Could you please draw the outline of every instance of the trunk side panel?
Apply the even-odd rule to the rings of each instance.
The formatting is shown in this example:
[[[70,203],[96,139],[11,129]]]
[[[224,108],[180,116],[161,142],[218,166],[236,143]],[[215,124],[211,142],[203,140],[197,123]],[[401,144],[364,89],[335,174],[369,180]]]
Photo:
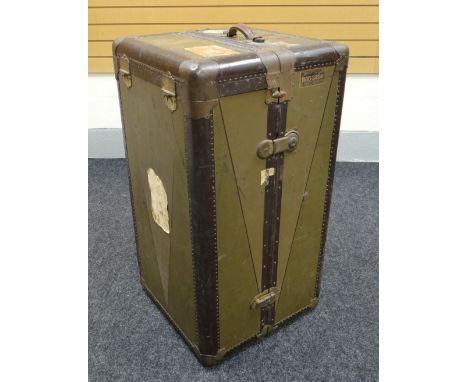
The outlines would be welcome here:
[[[142,172],[142,166],[147,167],[146,160],[140,156],[145,156],[145,152],[140,145],[145,143],[148,139],[142,139],[142,135],[150,135],[145,131],[149,128],[150,121],[142,121],[141,115],[146,116],[147,112],[141,113],[141,107],[145,107],[151,99],[143,89],[138,89],[139,80],[135,78],[135,84],[129,89],[124,85],[123,81],[119,81],[123,119],[126,140],[128,163],[129,164],[136,225],[138,239],[138,250],[140,261],[140,271],[143,281],[157,299],[162,305],[165,300],[156,252],[156,246],[153,236],[153,225],[149,202],[146,196],[148,185],[146,170]],[[154,108],[151,104],[150,110]]]
[[[191,248],[188,219],[188,196],[183,151],[183,119],[181,109],[172,115],[165,105],[160,87],[133,76],[132,85],[129,89],[120,80],[121,101],[130,173],[140,260],[140,271],[143,284],[172,318],[191,343],[197,342],[195,327],[194,298],[191,258]],[[151,192],[149,187],[147,171],[150,167],[161,180],[167,193],[170,233],[166,233],[154,220],[151,207]]]

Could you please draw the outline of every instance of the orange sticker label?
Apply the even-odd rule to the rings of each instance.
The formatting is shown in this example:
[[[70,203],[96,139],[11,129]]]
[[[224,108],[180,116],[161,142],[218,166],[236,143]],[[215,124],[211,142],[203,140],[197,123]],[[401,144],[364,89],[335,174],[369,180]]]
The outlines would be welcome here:
[[[301,72],[300,88],[301,87],[306,87],[320,84],[324,82],[325,76],[323,69],[319,68],[317,69],[309,70]]]
[[[203,57],[209,57],[226,56],[239,54],[239,52],[230,49],[217,45],[209,45],[207,46],[200,46],[188,48],[185,48],[185,50],[189,51]]]

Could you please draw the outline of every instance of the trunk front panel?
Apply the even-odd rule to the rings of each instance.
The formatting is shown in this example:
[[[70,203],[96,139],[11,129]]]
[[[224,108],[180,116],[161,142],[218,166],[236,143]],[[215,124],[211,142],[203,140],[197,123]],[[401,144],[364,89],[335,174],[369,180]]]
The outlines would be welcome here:
[[[296,130],[299,135],[299,145],[295,151],[284,155],[284,165],[283,172],[281,222],[279,240],[279,249],[277,279],[277,284],[281,292],[284,278],[293,242],[307,240],[308,237],[296,235],[299,215],[305,198],[310,196],[306,190],[306,186],[311,166],[321,130],[323,115],[335,67],[328,67],[324,69],[325,75],[324,81],[320,84],[308,87],[300,87],[301,72],[296,72],[293,77],[294,91],[294,99],[288,104],[287,125],[287,130]],[[303,257],[313,256],[313,251],[304,252]],[[309,283],[304,280],[300,280],[306,288]],[[311,241],[320,239],[312,234]],[[315,208],[320,209],[321,205]]]
[[[294,225],[294,235],[290,248],[284,248],[280,258],[285,259],[284,253],[288,252],[281,289],[276,312],[276,322],[279,322],[307,306],[314,305],[314,300],[317,296],[315,292],[318,274],[318,264],[324,226],[324,211],[330,160],[330,152],[332,141],[337,94],[338,74],[331,69],[327,71],[328,81],[324,82],[321,94],[311,98],[314,94],[304,95],[302,101],[320,104],[323,112],[315,111],[320,117],[317,122],[317,116],[310,118],[309,126],[314,128],[313,144],[307,147],[309,150],[307,159],[309,164],[303,176],[305,186],[301,199],[301,207],[299,213],[296,217],[297,221]],[[288,236],[280,234],[280,242]],[[285,164],[285,175],[288,171],[289,164]],[[310,122],[315,121],[315,126]],[[312,110],[310,108],[302,110]]]
[[[267,170],[273,161],[258,158],[256,150],[258,143],[267,138],[267,119],[269,106],[265,104],[265,90],[221,98],[214,112],[216,181],[216,206],[218,239],[218,265],[220,332],[220,347],[228,350],[260,332],[264,326],[260,320],[260,308],[251,306],[255,296],[273,286],[279,287],[279,295],[269,314],[274,315],[274,324],[314,303],[318,266],[322,237],[325,200],[329,170],[330,151],[333,132],[338,79],[334,66],[323,67],[323,81],[312,86],[301,87],[301,71],[293,74],[294,98],[287,104],[286,133],[293,130],[299,134],[299,145],[295,151],[282,153],[283,160],[276,172],[275,186],[282,190],[267,188],[273,174]],[[266,259],[263,252],[265,245],[264,223],[271,204],[266,203],[267,189],[271,192],[281,192],[279,213],[272,218],[279,219],[279,228],[277,258]],[[272,267],[278,267],[270,271],[277,276],[271,285],[264,285],[265,275],[261,272],[269,272]]]

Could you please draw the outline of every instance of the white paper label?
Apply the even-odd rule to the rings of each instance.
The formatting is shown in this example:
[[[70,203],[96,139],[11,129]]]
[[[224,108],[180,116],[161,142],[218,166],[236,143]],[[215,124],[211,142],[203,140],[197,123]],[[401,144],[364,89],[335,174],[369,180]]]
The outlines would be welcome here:
[[[151,197],[151,209],[153,218],[157,225],[161,227],[163,231],[169,234],[170,233],[169,222],[168,204],[167,195],[163,184],[160,178],[157,176],[152,168],[147,169],[148,181]]]
[[[268,185],[269,181],[269,177],[274,175],[275,173],[275,168],[271,167],[272,168],[268,168],[261,170],[261,186]]]

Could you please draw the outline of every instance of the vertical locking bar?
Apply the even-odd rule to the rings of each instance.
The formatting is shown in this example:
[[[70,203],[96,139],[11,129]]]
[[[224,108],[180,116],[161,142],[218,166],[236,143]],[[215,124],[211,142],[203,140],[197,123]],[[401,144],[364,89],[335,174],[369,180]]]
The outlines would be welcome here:
[[[283,163],[284,157],[283,151],[272,155],[266,158],[266,168],[274,168],[274,175],[271,176],[268,183],[265,187],[263,242],[262,273],[261,287],[263,291],[276,287],[277,267],[279,243],[280,214],[281,208]],[[284,137],[286,128],[287,102],[273,103],[268,105],[267,128],[267,138],[271,140],[279,139]],[[261,315],[260,332],[266,326],[271,326],[274,324],[275,310],[275,300],[271,303],[261,308]]]

